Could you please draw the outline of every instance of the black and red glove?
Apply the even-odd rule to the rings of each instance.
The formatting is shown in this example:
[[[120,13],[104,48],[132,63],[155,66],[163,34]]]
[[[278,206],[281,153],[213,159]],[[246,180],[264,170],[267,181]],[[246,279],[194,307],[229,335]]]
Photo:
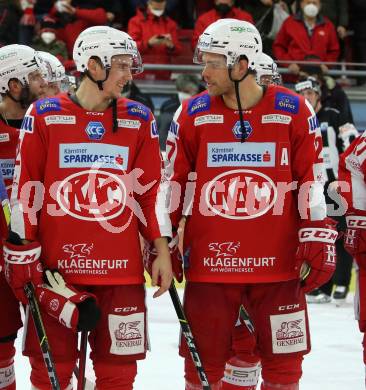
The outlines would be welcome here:
[[[46,270],[44,276],[45,284],[37,285],[35,289],[35,293],[41,308],[51,316],[60,322],[62,325],[75,331],[92,330],[95,328],[100,317],[100,310],[97,305],[97,301],[95,296],[88,292],[81,292],[65,282],[61,274],[57,271]]]
[[[178,243],[179,239],[177,234],[168,244],[169,248],[170,256],[171,256],[172,268],[174,276],[179,283],[183,280],[183,260],[178,247]],[[152,274],[152,265],[157,256],[157,252],[155,248],[153,243],[145,241],[143,252],[143,257],[144,265],[146,270],[151,277]],[[160,282],[157,283],[160,285]]]
[[[344,247],[350,255],[354,257],[357,263],[360,267],[366,268],[366,216],[358,215],[347,215],[346,220],[347,228],[343,239],[344,241]]]
[[[327,217],[324,221],[310,221],[303,224],[299,231],[299,244],[296,255],[296,269],[301,272],[302,282],[302,286],[305,293],[309,292],[319,287],[328,281],[332,276],[336,268],[336,253],[335,244],[338,234],[336,227],[336,222]],[[305,273],[303,267],[307,268]]]
[[[34,286],[36,286],[43,283],[43,268],[40,261],[41,249],[41,245],[37,242],[33,242],[28,244],[20,245],[13,244],[8,241],[3,241],[3,248],[5,271],[5,276],[17,299],[24,304],[29,303],[24,291],[24,287],[28,282],[32,282]]]

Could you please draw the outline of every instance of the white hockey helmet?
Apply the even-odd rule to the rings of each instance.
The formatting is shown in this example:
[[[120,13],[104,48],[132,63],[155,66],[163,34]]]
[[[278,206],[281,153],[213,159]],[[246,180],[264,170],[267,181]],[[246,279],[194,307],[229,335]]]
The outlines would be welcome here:
[[[43,61],[44,65],[44,67],[47,71],[45,77],[47,81],[47,82],[51,83],[53,82],[64,81],[66,77],[65,70],[64,66],[62,64],[58,58],[51,54],[47,52],[41,51],[36,51]]]
[[[12,79],[18,79],[24,87],[29,84],[28,75],[33,72],[39,70],[43,73],[44,69],[42,66],[42,61],[35,50],[29,46],[16,44],[12,44],[0,48],[0,93],[6,93],[9,89],[9,81]]]
[[[238,61],[241,56],[245,56],[248,60],[248,68],[255,70],[258,58],[262,51],[262,41],[259,33],[255,26],[248,22],[240,20],[227,18],[228,19],[220,19],[208,26],[199,39],[195,51],[193,62],[198,64],[202,64],[202,53],[210,53],[221,54],[226,57],[226,63],[228,67],[232,67]]]
[[[78,37],[75,42],[73,50],[73,57],[77,70],[84,73],[87,69],[87,64],[89,59],[94,56],[99,58],[104,66],[108,68],[111,66],[112,57],[118,55],[131,55],[133,63],[131,69],[131,73],[136,74],[141,73],[143,69],[141,57],[137,47],[136,43],[127,33],[108,26],[93,26],[83,31]]]
[[[272,76],[273,83],[277,84],[281,77],[280,76],[277,69],[277,65],[272,58],[268,55],[264,53],[260,53],[262,54],[259,56],[257,65],[256,70],[257,74],[256,75],[257,83],[261,85],[261,80],[262,76]]]
[[[318,95],[321,95],[321,88],[319,83],[314,77],[310,76],[305,80],[300,82],[299,81],[296,85],[295,83],[295,91],[298,93],[300,93],[308,89],[315,91]]]

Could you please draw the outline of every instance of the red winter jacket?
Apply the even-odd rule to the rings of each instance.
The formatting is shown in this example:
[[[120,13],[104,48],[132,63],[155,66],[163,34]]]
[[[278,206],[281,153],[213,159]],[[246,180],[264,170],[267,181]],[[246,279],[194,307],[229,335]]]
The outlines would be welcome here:
[[[74,43],[76,39],[82,31],[89,27],[97,25],[107,25],[107,15],[105,9],[101,8],[92,9],[88,9],[76,8],[75,16],[76,20],[72,22],[67,24],[61,29],[57,30],[57,35],[58,39],[63,40],[66,44],[69,55],[72,57]],[[53,16],[57,18],[57,11],[55,7],[49,12]]]
[[[157,63],[170,63],[170,57],[172,54],[177,55],[181,52],[181,45],[176,34],[178,29],[176,22],[167,16],[155,17],[148,9],[144,10],[138,9],[136,15],[129,20],[128,27],[128,33],[136,42],[140,53],[144,62]],[[174,44],[174,49],[169,49],[164,45],[149,47],[148,42],[151,37],[155,35],[161,35],[164,34],[171,34],[172,40]]]
[[[273,53],[277,60],[304,60],[308,57],[316,57],[325,62],[333,62],[337,61],[339,54],[339,44],[335,28],[328,18],[321,16],[318,18],[317,23],[314,28],[312,36],[309,36],[308,31],[304,23],[302,16],[299,14],[287,18],[284,22],[277,36],[273,45]]]
[[[192,42],[192,48],[195,49],[198,40],[200,36],[209,25],[218,20],[223,18],[214,8],[198,17],[195,26],[193,33]],[[225,18],[232,18],[254,23],[251,14],[242,10],[238,8],[234,7],[226,16]]]

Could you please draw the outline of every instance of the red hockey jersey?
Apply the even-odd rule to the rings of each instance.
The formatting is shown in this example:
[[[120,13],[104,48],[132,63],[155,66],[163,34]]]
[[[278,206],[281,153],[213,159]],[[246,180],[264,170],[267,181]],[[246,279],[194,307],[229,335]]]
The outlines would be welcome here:
[[[347,203],[345,204],[347,213],[356,213],[360,210],[362,211],[362,215],[364,215],[366,211],[366,130],[360,137],[356,138],[343,154],[340,156],[339,167],[339,179],[341,192]]]
[[[243,112],[247,138],[246,142],[241,143],[241,130],[238,112],[226,107],[221,97],[211,97],[205,92],[184,102],[175,115],[168,134],[166,176],[171,182],[171,216],[173,226],[177,226],[182,214],[188,214],[184,237],[184,256],[187,269],[186,276],[189,281],[233,283],[275,282],[299,277],[294,268],[296,251],[298,244],[298,230],[302,220],[323,220],[326,214],[323,187],[322,145],[318,122],[311,105],[300,96],[285,88],[277,86],[269,86],[259,104]]]
[[[15,161],[16,149],[18,141],[19,133],[18,129],[10,126],[2,120],[0,118],[0,163],[1,171],[8,193],[9,198],[10,196],[10,191],[13,178]]]
[[[156,123],[151,111],[142,104],[126,99],[119,99],[117,107],[118,130],[112,133],[112,106],[103,112],[92,112],[85,110],[75,103],[66,94],[40,100],[31,105],[24,120],[20,137],[20,151],[17,157],[12,195],[12,229],[23,238],[40,241],[42,245],[42,260],[48,268],[58,268],[69,282],[77,284],[136,284],[144,281],[139,236],[139,232],[150,241],[162,236],[170,236],[170,222],[163,221],[156,206],[156,199],[161,177],[161,164]]]

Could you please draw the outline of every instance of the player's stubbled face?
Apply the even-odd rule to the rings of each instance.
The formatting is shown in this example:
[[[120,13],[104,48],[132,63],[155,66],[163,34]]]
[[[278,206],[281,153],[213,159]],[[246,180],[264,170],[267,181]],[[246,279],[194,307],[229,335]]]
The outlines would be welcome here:
[[[211,53],[203,53],[202,59],[204,68],[202,72],[202,76],[206,83],[206,87],[210,95],[215,96],[221,95],[226,93],[232,88],[232,83],[229,78],[228,73],[225,56],[217,54]]]
[[[31,100],[32,101],[37,100],[37,99],[46,97],[47,82],[44,79],[39,71],[36,71],[32,72],[28,75],[29,89]]]

